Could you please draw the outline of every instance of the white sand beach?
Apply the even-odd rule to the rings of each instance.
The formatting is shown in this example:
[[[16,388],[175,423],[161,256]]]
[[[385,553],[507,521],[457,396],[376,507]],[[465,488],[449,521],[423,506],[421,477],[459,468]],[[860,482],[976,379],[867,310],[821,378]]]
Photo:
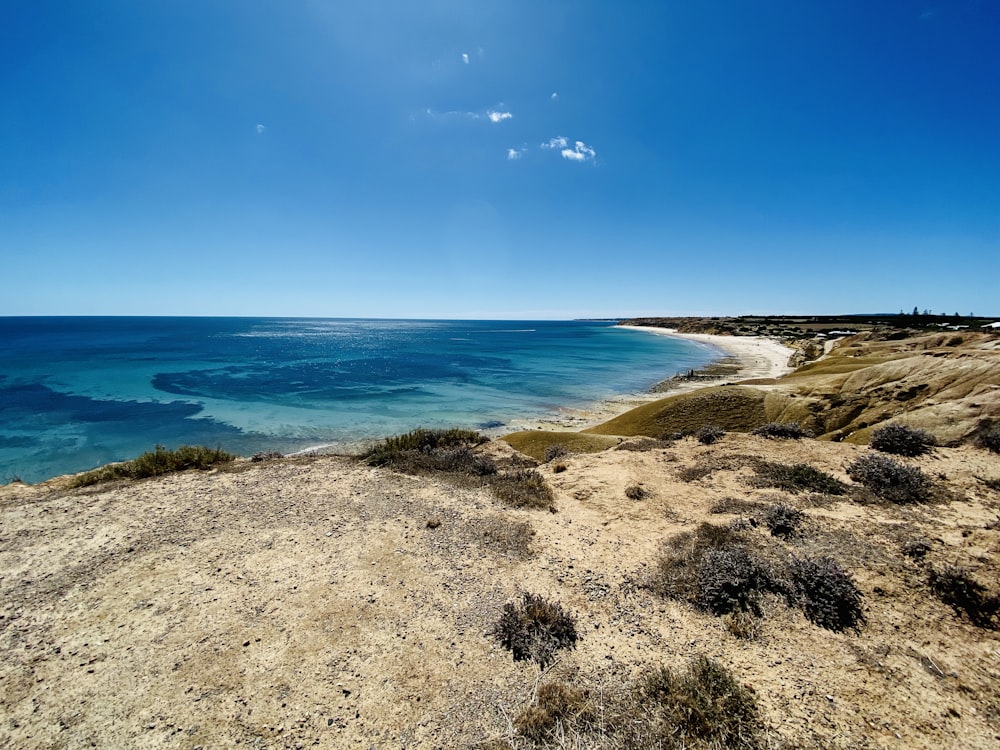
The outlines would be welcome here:
[[[789,363],[789,359],[795,353],[793,349],[776,340],[763,337],[716,335],[712,334],[680,333],[674,329],[624,325],[618,327],[647,332],[657,335],[666,335],[704,343],[722,349],[740,362],[740,370],[732,379],[744,380],[749,379],[781,377],[794,369]]]
[[[625,394],[593,404],[584,409],[562,408],[557,416],[535,420],[514,421],[495,431],[497,435],[513,431],[537,429],[550,430],[581,430],[601,423],[644,403],[709,386],[754,379],[778,378],[792,371],[789,360],[794,353],[793,349],[773,339],[762,337],[680,333],[673,329],[639,326],[619,326],[620,328],[686,339],[719,349],[726,353],[738,368],[735,372],[724,374],[717,378],[705,377],[669,382],[669,387],[645,393]]]

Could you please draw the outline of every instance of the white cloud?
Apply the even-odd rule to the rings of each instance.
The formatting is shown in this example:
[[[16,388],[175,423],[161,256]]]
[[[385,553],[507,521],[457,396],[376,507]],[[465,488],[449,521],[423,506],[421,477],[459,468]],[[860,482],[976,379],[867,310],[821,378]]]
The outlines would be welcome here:
[[[507,160],[517,160],[521,158],[524,153],[527,150],[523,148],[519,149],[509,148],[507,150]]]
[[[510,119],[513,117],[512,113],[493,110],[487,111],[487,115],[491,122],[498,123],[504,120]]]
[[[255,127],[256,132],[258,135],[263,134],[266,130],[267,129],[265,125],[258,123]]]
[[[551,101],[552,99],[553,101],[558,99],[558,94],[557,92],[553,92],[550,97]]]
[[[461,56],[462,60],[465,65],[468,65],[470,61],[468,53],[462,53]]]
[[[563,158],[571,161],[582,162],[594,160],[596,157],[596,151],[585,143],[581,141],[575,141],[571,148],[567,137],[559,136],[550,139],[547,143],[540,144],[543,149],[558,149]]]

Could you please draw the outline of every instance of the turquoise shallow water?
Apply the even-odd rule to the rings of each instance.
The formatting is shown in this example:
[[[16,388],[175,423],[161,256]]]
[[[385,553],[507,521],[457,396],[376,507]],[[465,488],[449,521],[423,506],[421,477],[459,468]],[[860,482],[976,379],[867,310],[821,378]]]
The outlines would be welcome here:
[[[288,451],[380,437],[418,427],[459,426],[484,429],[555,415],[560,407],[581,407],[621,394],[640,392],[680,371],[701,367],[721,355],[716,349],[692,342],[617,328],[602,322],[405,321],[322,319],[182,318],[0,318],[0,483],[15,477],[32,482],[132,457],[156,445],[207,444],[245,455],[264,449]]]

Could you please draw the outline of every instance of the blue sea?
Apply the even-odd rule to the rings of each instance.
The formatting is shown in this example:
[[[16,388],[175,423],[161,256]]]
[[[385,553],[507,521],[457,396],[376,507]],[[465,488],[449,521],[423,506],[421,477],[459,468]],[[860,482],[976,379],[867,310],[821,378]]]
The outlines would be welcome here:
[[[718,350],[693,342],[615,327],[607,322],[443,321],[336,319],[52,317],[25,318],[0,318],[0,484],[16,477],[30,483],[130,458],[159,445],[204,444],[247,456],[262,450],[293,452],[319,446],[347,444],[424,427],[456,426],[497,431],[528,421],[556,416],[562,407],[582,408],[618,395],[640,392],[678,372],[700,367],[722,356]]]

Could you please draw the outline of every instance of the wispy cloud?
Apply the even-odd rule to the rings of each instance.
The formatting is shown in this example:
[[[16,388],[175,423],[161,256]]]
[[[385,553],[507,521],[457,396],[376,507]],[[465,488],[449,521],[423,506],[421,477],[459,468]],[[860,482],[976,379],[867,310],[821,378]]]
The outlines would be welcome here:
[[[440,111],[429,108],[424,108],[423,115],[432,120],[442,122],[459,119],[470,120],[487,120],[492,123],[500,123],[506,120],[512,119],[514,116],[511,112],[497,109],[490,109],[483,112],[454,110],[446,111]]]
[[[553,92],[550,97],[550,99],[554,101],[558,99],[558,94],[557,92]]]
[[[593,161],[596,157],[596,150],[582,141],[575,141],[571,147],[568,138],[561,136],[557,136],[542,144],[541,147],[545,149],[558,150],[563,158],[571,161],[580,162]]]
[[[521,158],[526,151],[526,149],[524,148],[517,149],[513,148],[507,148],[507,160],[517,160]]]
[[[259,123],[255,126],[256,133],[259,135],[263,134],[267,129],[268,128],[264,125]]]
[[[465,65],[469,65],[470,59],[468,53],[462,53],[461,56],[462,60]]]

